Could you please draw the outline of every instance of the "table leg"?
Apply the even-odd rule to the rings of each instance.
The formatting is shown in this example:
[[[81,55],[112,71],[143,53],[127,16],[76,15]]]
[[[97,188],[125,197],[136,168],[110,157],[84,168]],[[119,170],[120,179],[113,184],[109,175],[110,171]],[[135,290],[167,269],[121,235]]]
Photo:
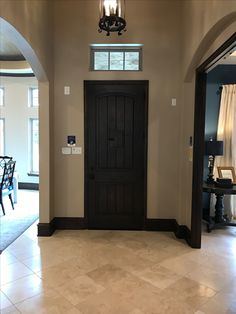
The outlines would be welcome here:
[[[215,195],[216,195],[215,213],[215,223],[222,223],[226,222],[226,219],[224,217],[224,205],[223,201],[224,197],[224,194],[220,194],[216,193]]]

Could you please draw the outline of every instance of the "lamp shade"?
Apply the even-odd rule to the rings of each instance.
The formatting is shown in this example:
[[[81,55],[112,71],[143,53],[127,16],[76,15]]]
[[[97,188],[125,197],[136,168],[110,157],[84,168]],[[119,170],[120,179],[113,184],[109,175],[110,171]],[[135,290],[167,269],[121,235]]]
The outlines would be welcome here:
[[[223,141],[219,141],[211,140],[205,142],[205,155],[214,156],[222,156],[224,152],[223,147]]]

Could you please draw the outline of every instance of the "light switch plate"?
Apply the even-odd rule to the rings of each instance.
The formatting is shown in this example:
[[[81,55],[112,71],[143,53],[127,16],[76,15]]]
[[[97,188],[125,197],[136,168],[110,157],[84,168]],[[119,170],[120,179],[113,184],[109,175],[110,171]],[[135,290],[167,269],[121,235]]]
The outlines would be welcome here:
[[[63,155],[67,155],[71,154],[71,147],[62,147],[62,153]]]
[[[82,147],[72,147],[72,154],[82,154]]]
[[[176,98],[172,98],[171,101],[171,106],[176,106],[177,102],[176,104]]]
[[[189,158],[188,158],[191,163],[193,160],[193,147],[191,146],[190,145],[188,149],[188,153],[189,157],[188,155]]]
[[[70,86],[64,86],[64,95],[70,95]]]

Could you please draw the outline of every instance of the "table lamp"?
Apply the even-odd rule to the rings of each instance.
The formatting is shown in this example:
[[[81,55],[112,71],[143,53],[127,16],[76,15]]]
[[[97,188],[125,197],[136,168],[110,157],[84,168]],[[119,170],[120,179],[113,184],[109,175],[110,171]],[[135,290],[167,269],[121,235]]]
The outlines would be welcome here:
[[[208,166],[209,172],[208,177],[206,182],[209,184],[215,183],[213,175],[214,166],[215,156],[222,156],[223,154],[223,141],[217,141],[210,138],[210,140],[209,141],[205,141],[205,155],[208,155]]]

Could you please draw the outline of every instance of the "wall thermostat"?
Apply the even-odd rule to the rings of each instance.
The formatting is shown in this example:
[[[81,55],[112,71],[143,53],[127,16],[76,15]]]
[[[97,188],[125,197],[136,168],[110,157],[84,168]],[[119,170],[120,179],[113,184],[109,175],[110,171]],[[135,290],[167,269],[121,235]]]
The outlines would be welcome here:
[[[67,145],[70,146],[75,146],[76,142],[76,136],[72,135],[68,135],[70,136],[67,136]]]

